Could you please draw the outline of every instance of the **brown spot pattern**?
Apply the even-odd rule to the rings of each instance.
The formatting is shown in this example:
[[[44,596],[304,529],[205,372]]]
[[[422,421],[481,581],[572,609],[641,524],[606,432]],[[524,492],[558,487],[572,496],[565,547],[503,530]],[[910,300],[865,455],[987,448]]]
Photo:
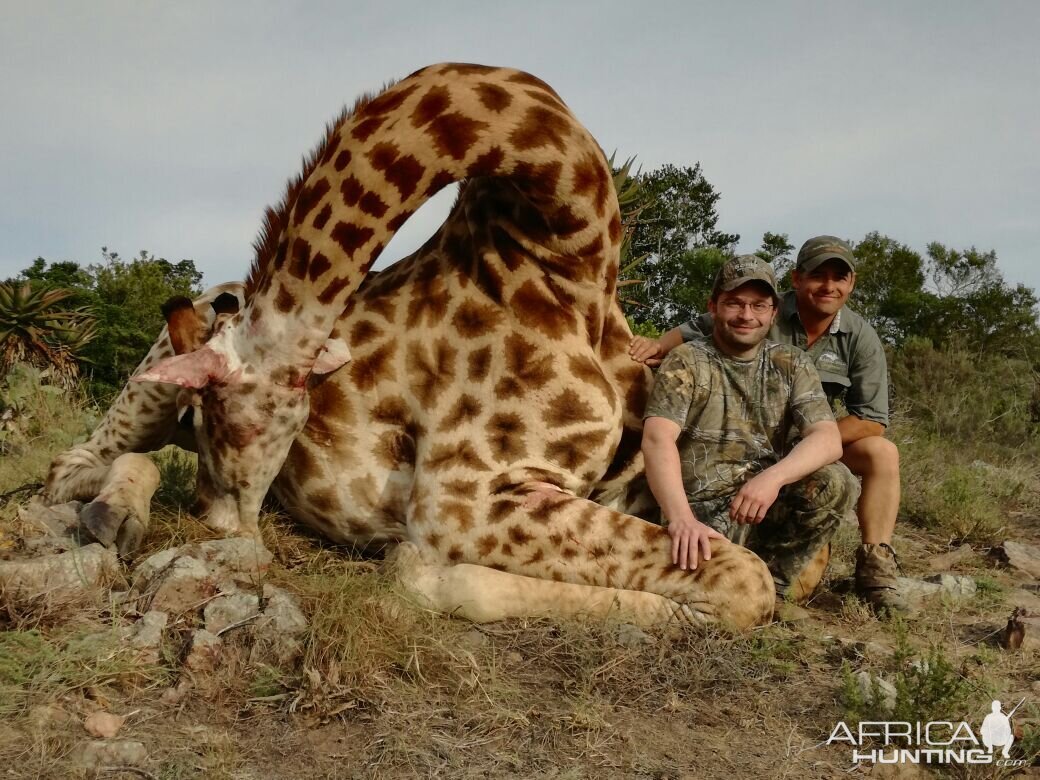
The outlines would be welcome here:
[[[406,360],[406,367],[415,397],[423,406],[430,407],[436,402],[438,394],[453,381],[455,374],[455,362],[459,351],[444,339],[438,339],[432,346],[421,342],[413,342],[408,345]]]
[[[438,426],[437,431],[442,432],[453,431],[463,424],[470,422],[479,416],[482,410],[482,405],[479,400],[467,394],[462,394],[451,409]]]
[[[338,222],[332,233],[332,237],[340,246],[348,256],[352,256],[373,237],[374,233],[373,229],[366,226],[361,226],[351,223]]]
[[[515,461],[527,456],[527,449],[524,437],[526,428],[519,414],[511,413],[500,413],[492,416],[487,423],[486,429],[492,456],[500,463],[506,463]]]
[[[573,389],[567,388],[549,402],[543,415],[544,422],[551,429],[577,423],[595,420],[596,416],[590,404],[578,395]]]
[[[452,322],[461,337],[469,339],[475,338],[485,335],[497,327],[503,316],[500,309],[479,303],[470,299],[464,299],[457,309],[452,318]]]
[[[513,100],[509,92],[499,85],[489,82],[482,82],[474,88],[481,102],[488,110],[499,113],[509,107]]]
[[[510,301],[519,321],[526,326],[541,332],[554,341],[577,332],[577,321],[573,310],[574,298],[560,288],[546,275],[540,285],[534,280],[527,280],[516,291]]]
[[[562,155],[567,152],[566,141],[571,131],[571,122],[559,113],[542,106],[531,106],[526,112],[518,127],[511,132],[509,139],[515,148],[520,151],[542,148],[551,145]]]
[[[308,187],[304,187],[298,196],[294,210],[294,224],[298,226],[301,225],[308,215],[318,204],[322,199],[330,190],[330,184],[325,178],[321,178]]]
[[[353,359],[348,365],[352,382],[359,390],[368,390],[374,388],[380,381],[392,379],[394,375],[392,361],[397,351],[397,342],[390,340],[381,345],[371,353],[365,356]]]
[[[414,127],[418,128],[428,124],[447,110],[452,102],[449,90],[443,86],[434,86],[429,89],[420,100],[413,111],[411,117],[411,121]]]

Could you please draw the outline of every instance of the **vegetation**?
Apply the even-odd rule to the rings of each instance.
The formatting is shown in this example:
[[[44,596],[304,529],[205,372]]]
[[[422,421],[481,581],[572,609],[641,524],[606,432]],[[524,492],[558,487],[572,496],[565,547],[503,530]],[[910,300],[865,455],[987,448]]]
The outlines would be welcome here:
[[[95,335],[93,319],[83,307],[69,308],[69,300],[75,297],[75,291],[25,282],[0,284],[0,378],[6,375],[16,364],[23,363],[51,371],[59,384],[69,386],[79,374],[78,358],[82,357],[83,349]]]
[[[190,259],[172,263],[143,251],[130,262],[106,248],[102,248],[102,263],[84,266],[68,261],[50,263],[39,257],[20,274],[18,281],[40,291],[62,291],[62,300],[67,300],[79,311],[92,313],[94,337],[74,352],[86,365],[85,373],[91,395],[105,402],[121,388],[165,324],[159,309],[163,302],[176,295],[193,297],[201,292],[201,275]]]

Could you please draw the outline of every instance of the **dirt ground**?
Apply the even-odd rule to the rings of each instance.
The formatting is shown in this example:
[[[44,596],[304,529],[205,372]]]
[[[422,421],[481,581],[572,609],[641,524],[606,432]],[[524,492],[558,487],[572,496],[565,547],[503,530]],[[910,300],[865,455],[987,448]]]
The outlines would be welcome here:
[[[0,778],[355,778],[382,777],[503,778],[678,778],[899,776],[852,765],[849,745],[823,745],[839,720],[885,718],[869,703],[850,700],[848,682],[854,672],[867,671],[904,686],[899,705],[925,719],[981,721],[992,698],[1025,703],[1015,718],[1020,734],[1017,756],[1035,764],[1012,769],[944,769],[931,776],[1007,777],[1039,772],[1040,660],[1035,635],[1017,652],[1000,647],[1007,619],[1016,605],[1040,615],[1037,581],[1000,565],[985,549],[952,551],[923,531],[905,528],[897,541],[903,569],[911,578],[941,571],[972,576],[979,590],[968,599],[932,598],[917,617],[902,622],[876,618],[848,590],[856,528],[842,527],[826,582],[800,618],[740,634],[688,629],[657,632],[601,623],[560,624],[531,620],[479,625],[425,613],[401,601],[374,561],[351,551],[327,547],[280,518],[267,519],[264,538],[275,554],[271,580],[295,594],[311,623],[302,660],[286,669],[250,664],[245,652],[226,655],[216,672],[195,675],[182,665],[190,618],[168,626],[158,665],[121,663],[119,640],[84,651],[77,643],[134,617],[115,606],[70,609],[57,604],[7,609],[0,622]],[[129,716],[115,739],[142,743],[147,759],[83,768],[84,719],[97,710]],[[197,521],[171,514],[157,524],[147,542],[150,551],[206,535]],[[1040,544],[1040,520],[1015,518],[1014,538]],[[928,675],[907,673],[913,658],[931,658]]]

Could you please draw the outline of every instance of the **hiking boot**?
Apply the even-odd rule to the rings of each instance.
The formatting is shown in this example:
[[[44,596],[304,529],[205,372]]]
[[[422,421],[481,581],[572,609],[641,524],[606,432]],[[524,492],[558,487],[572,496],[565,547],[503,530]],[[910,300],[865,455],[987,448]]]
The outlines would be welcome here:
[[[898,562],[894,551],[888,544],[862,544],[856,551],[855,585],[857,594],[866,601],[879,613],[886,612],[906,615],[912,612],[910,604],[898,590]]]

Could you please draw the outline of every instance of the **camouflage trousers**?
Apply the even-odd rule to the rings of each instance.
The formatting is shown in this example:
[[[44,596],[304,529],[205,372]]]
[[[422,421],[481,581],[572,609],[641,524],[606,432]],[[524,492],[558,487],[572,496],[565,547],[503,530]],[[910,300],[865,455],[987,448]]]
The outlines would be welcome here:
[[[829,543],[844,516],[856,503],[860,490],[859,482],[843,464],[835,463],[822,468],[803,479],[784,488],[762,522],[756,525],[738,524],[729,518],[729,509],[733,495],[702,502],[691,502],[691,507],[697,519],[726,536],[730,541],[746,546],[762,558],[772,572],[778,593],[783,594],[825,545]]]

